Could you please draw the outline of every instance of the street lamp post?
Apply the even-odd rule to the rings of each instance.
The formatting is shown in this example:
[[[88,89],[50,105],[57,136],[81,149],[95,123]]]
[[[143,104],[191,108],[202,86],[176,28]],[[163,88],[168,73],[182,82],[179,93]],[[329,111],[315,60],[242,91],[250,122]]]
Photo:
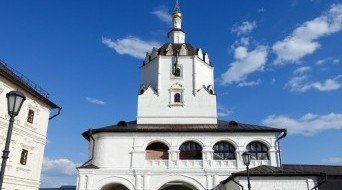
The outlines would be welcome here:
[[[248,188],[250,190],[251,188],[249,173],[249,167],[251,159],[251,154],[247,151],[242,154],[243,161],[246,166],[247,170],[247,174]]]
[[[10,117],[9,123],[9,127],[7,133],[6,141],[4,150],[3,151],[1,168],[0,177],[0,190],[2,189],[2,187],[4,176],[7,159],[9,158],[9,149],[11,138],[13,128],[14,118],[18,115],[24,101],[25,101],[26,97],[19,91],[12,91],[6,94],[7,99],[7,103],[8,113]]]

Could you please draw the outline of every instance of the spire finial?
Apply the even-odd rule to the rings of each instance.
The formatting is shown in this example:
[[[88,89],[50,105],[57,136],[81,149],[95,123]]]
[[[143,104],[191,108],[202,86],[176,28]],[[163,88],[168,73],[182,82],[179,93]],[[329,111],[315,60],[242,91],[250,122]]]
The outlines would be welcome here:
[[[180,8],[178,0],[176,0],[176,2],[173,14],[172,13],[172,17],[173,19],[177,17],[182,18],[182,15],[180,11]]]
[[[177,12],[181,13],[180,12],[180,8],[178,0],[176,0],[175,8],[174,9],[174,13]]]

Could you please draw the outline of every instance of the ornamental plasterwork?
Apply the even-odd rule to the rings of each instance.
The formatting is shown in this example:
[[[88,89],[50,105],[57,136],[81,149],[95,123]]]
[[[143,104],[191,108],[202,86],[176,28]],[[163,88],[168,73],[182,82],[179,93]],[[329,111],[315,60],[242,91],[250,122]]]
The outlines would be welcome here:
[[[180,49],[179,51],[179,55],[187,55],[187,51],[186,46],[187,45],[183,44]]]
[[[39,115],[40,109],[39,110],[40,106],[35,100],[29,100],[28,107],[30,109],[34,111],[35,113],[35,115]]]
[[[151,59],[153,59],[158,56],[158,49],[154,47],[152,50],[151,55]]]
[[[173,85],[171,85],[170,89],[184,89],[184,87],[179,83],[178,82],[174,83]]]
[[[25,167],[19,166],[16,167],[17,171],[20,171],[24,172],[29,173],[31,170]]]
[[[25,143],[20,143],[20,144],[23,149],[29,150],[33,150],[36,148],[34,146],[30,146],[29,144]],[[32,144],[33,144],[32,140],[30,144]]]
[[[166,55],[173,55],[174,53],[173,49],[172,48],[172,44],[170,43],[167,48],[166,51]]]

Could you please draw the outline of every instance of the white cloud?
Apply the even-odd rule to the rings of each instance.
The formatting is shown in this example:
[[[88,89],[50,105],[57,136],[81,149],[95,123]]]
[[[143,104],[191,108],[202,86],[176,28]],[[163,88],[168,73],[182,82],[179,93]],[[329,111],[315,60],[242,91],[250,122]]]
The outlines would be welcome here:
[[[91,103],[93,104],[97,104],[102,105],[107,103],[103,101],[95,98],[87,97],[86,96],[86,100]]]
[[[242,82],[237,85],[239,87],[253,86],[257,86],[257,85],[261,84],[261,80],[259,79],[255,81]]]
[[[283,64],[291,62],[296,63],[303,57],[310,54],[314,53],[321,45],[316,41],[320,38],[324,36],[330,35],[339,31],[342,30],[342,4],[334,4],[328,11],[324,13],[320,16],[312,20],[306,22],[301,25],[297,28],[288,36],[283,40],[275,43],[272,48],[277,55],[275,62],[277,64]]]
[[[249,34],[254,29],[258,26],[257,25],[255,21],[249,22],[250,21],[245,21],[240,24],[242,25],[239,25],[235,24],[232,29],[231,31],[235,33],[237,33],[237,35]]]
[[[301,67],[297,69],[293,72],[294,74],[301,75],[311,70],[311,67],[307,66],[302,66],[304,67]]]
[[[70,160],[68,159],[63,158],[57,159],[44,158],[42,168],[42,172],[47,173],[52,173],[56,175],[62,174],[63,175],[75,175],[76,173],[76,167],[79,165],[77,165]]]
[[[332,157],[328,158],[321,161],[326,164],[337,165],[342,165],[342,157]]]
[[[289,82],[285,84],[285,88],[290,88],[290,91],[297,92],[305,92],[311,89],[315,89],[320,91],[323,92],[331,91],[340,89],[342,86],[342,84],[341,83],[337,81],[337,77],[334,79],[328,79],[322,82],[318,81],[315,82],[306,80],[309,78],[305,75],[301,76],[296,76],[292,78]]]
[[[235,59],[242,59],[246,57],[247,55],[247,48],[243,46],[238,46],[240,47],[235,48],[234,55]]]
[[[59,187],[62,185],[72,185],[76,183],[76,167],[80,166],[80,164],[77,164],[68,159],[63,158],[57,159],[44,158],[42,168],[42,172],[41,183],[40,187]]]
[[[262,70],[267,60],[267,56],[268,52],[267,47],[263,46],[259,46],[257,47],[252,51],[248,52],[247,48],[242,46],[240,46],[235,49],[234,56],[236,60],[234,62],[230,63],[230,67],[229,68],[226,72],[221,75],[221,77],[220,81],[222,85],[231,84],[235,82],[237,83],[241,82],[245,82],[245,79],[246,81],[248,75],[256,71],[261,70]]]
[[[340,60],[336,58],[330,57],[326,57],[328,58],[321,59],[317,61],[316,62],[317,65],[321,65],[328,62],[333,62],[331,63],[336,64],[340,62]]]
[[[342,87],[342,84],[337,80],[342,77],[342,76],[338,75],[337,77],[329,79],[327,79],[324,81],[310,81],[309,82],[307,73],[311,70],[311,67],[305,66],[304,66],[297,69],[293,72],[294,75],[290,81],[285,84],[285,88],[289,88],[291,92],[305,92],[311,89],[315,89],[324,92],[330,91],[337,90]]]
[[[221,105],[218,105],[217,108],[217,113],[218,117],[225,117],[231,114],[232,112],[232,111],[228,109]]]
[[[114,41],[111,39],[103,37],[102,39],[102,43],[106,45],[110,48],[114,49],[117,53],[122,55],[126,54],[139,59],[144,59],[147,52],[151,51],[153,47],[159,47],[162,45],[158,42],[154,41],[145,41],[140,39],[140,38],[132,36],[128,36],[128,37],[115,40]]]
[[[311,87],[316,89],[320,91],[326,91],[339,90],[337,89],[341,88],[341,83],[338,82],[333,79],[328,79],[323,82],[315,82],[311,84]]]
[[[309,113],[305,115],[298,119],[291,118],[287,116],[279,115],[280,116],[272,115],[269,116],[261,122],[265,125],[266,125],[279,128],[286,128],[288,129],[289,133],[293,134],[312,135],[325,130],[338,129],[342,129],[342,114],[338,113],[330,113],[326,115],[321,115],[321,116]]]
[[[165,6],[161,6],[157,8],[152,12],[151,13],[155,15],[155,16],[162,21],[167,24],[171,24],[172,21],[171,16],[168,12],[167,8]]]

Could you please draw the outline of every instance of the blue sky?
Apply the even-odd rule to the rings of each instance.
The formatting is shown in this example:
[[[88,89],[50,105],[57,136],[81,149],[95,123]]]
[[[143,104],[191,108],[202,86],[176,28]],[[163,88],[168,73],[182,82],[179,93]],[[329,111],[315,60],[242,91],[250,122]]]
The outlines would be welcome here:
[[[187,34],[186,41],[208,53],[215,68],[216,87],[219,118],[227,120],[289,129],[289,135],[281,141],[284,163],[323,164],[342,164],[342,100],[342,2],[337,0],[318,0],[256,1],[241,0],[229,1],[179,0],[183,17],[183,29]],[[97,128],[116,123],[120,120],[135,120],[137,107],[137,94],[140,76],[139,69],[146,51],[150,51],[152,47],[168,42],[166,35],[171,28],[169,15],[173,10],[175,0],[163,1],[156,0],[142,1],[135,0],[117,1],[42,1],[10,1],[0,0],[0,59],[4,61],[28,77],[50,93],[51,100],[63,107],[62,114],[50,122],[42,176],[42,187],[49,187],[76,183],[76,177],[74,168],[87,160],[88,143],[80,134],[89,128]]]

